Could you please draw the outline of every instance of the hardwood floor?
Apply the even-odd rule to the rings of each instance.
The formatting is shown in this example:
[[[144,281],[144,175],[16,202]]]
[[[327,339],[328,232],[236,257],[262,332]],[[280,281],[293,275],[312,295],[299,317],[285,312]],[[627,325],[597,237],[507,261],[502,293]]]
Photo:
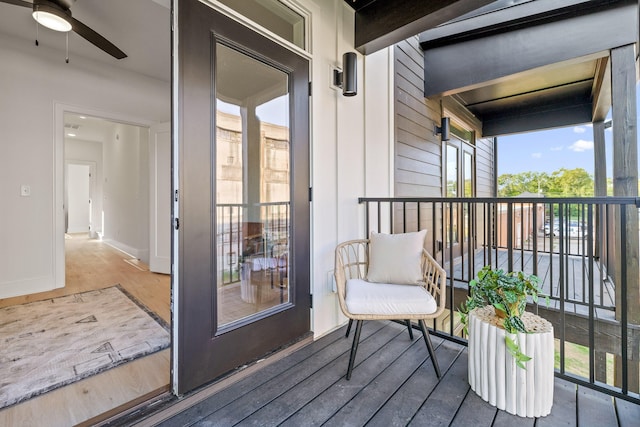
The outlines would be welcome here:
[[[170,370],[170,350],[166,349],[106,371],[94,376],[9,407],[0,410],[0,425],[7,426],[45,425],[50,426],[69,426],[92,420],[116,408],[122,408],[168,390]],[[52,291],[12,298],[0,299],[0,307],[15,305],[81,292],[103,288],[119,284],[169,325],[170,321],[170,276],[143,271],[124,260],[131,257],[100,241],[88,239],[87,235],[75,234],[65,240],[66,252],[66,287]]]

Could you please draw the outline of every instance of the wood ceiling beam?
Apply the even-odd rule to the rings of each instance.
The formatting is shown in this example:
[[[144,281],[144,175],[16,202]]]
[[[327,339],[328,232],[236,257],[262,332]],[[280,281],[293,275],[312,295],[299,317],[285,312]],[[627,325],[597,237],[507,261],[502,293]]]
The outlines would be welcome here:
[[[456,18],[492,2],[494,0],[392,0],[376,0],[355,11],[355,47],[361,54],[368,54],[389,46]]]

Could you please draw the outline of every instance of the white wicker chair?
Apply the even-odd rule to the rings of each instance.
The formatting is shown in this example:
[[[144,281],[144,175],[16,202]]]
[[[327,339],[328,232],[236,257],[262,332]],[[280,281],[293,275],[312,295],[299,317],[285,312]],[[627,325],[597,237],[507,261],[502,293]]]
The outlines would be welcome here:
[[[369,239],[347,241],[338,245],[335,251],[335,276],[340,307],[345,316],[350,319],[346,336],[348,337],[353,320],[357,321],[346,379],[350,379],[359,341],[362,324],[364,320],[386,320],[405,321],[408,327],[410,338],[413,339],[411,320],[417,320],[438,378],[440,378],[441,374],[426,325],[425,320],[436,318],[442,314],[445,308],[446,274],[444,270],[426,250],[422,249],[422,281],[417,285],[408,285],[394,284],[392,290],[397,289],[400,294],[405,290],[413,291],[418,286],[422,286],[431,296],[436,304],[436,309],[425,307],[424,312],[415,310],[411,313],[396,312],[390,313],[388,309],[383,313],[376,313],[375,308],[364,315],[350,311],[346,300],[350,279],[366,280],[369,266]],[[366,282],[372,286],[379,285],[375,283]],[[430,297],[426,296],[430,301]]]

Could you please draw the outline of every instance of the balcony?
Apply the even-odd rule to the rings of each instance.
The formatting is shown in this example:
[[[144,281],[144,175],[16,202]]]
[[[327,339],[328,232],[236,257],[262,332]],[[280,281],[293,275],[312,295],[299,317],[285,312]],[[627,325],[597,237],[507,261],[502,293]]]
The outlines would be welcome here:
[[[631,251],[619,251],[629,238],[621,233],[636,216],[639,199],[610,198],[606,199],[363,199],[366,236],[370,231],[399,232],[428,228],[428,247],[448,270],[448,313],[431,325],[435,349],[444,376],[438,381],[419,333],[411,341],[403,324],[373,321],[365,323],[351,381],[345,379],[351,340],[344,337],[344,327],[281,358],[263,360],[245,372],[242,378],[214,393],[204,391],[149,417],[143,424],[180,425],[200,424],[225,425],[509,425],[636,425],[640,412],[638,376],[639,327],[636,318],[638,305],[627,302],[637,296],[638,280]],[[483,265],[538,274],[551,300],[550,306],[528,306],[553,323],[556,337],[556,364],[553,409],[548,416],[536,419],[519,417],[496,409],[477,396],[468,386],[466,340],[454,311],[467,294],[468,282]],[[584,223],[584,233],[575,236],[568,232],[572,220]],[[558,233],[545,233],[545,224],[558,220]],[[635,279],[626,273],[635,270]]]
[[[461,343],[466,342],[455,311],[468,294],[468,283],[485,264],[511,271],[522,271],[540,276],[544,293],[550,296],[550,306],[530,304],[529,309],[550,321],[554,327],[556,342],[556,377],[639,403],[639,387],[640,309],[638,305],[638,216],[639,198],[561,198],[438,199],[360,199],[365,208],[366,231],[401,232],[425,228],[429,230],[427,246],[447,271],[449,283],[447,301],[449,313],[433,325],[435,333]],[[559,224],[547,232],[546,224]]]

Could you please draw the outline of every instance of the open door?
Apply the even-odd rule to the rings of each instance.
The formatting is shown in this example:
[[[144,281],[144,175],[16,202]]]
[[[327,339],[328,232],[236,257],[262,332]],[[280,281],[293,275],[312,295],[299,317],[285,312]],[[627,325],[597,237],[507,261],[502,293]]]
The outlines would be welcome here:
[[[177,393],[182,394],[300,338],[310,330],[309,264],[310,260],[309,213],[309,61],[196,0],[177,1],[178,27],[177,113],[178,197],[177,207],[177,283],[174,291],[177,325],[174,350]]]
[[[150,129],[149,151],[150,191],[149,197],[150,205],[150,238],[149,269],[153,272],[165,274],[171,274],[171,141],[171,131],[170,122],[152,125]]]

